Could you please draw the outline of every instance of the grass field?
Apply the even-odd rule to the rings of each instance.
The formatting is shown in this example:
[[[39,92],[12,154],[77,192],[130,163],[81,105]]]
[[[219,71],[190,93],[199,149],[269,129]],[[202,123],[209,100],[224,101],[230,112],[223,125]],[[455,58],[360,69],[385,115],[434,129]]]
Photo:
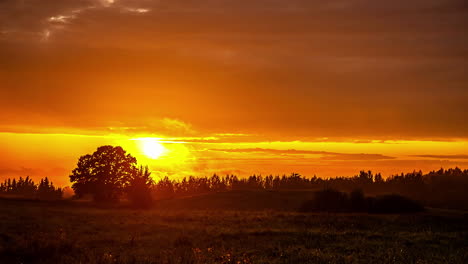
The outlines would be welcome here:
[[[324,213],[305,214],[278,210],[247,210],[236,208],[232,210],[223,209],[226,203],[220,203],[221,207],[210,206],[209,210],[190,207],[191,199],[181,199],[177,201],[162,202],[153,209],[141,211],[122,208],[105,209],[71,202],[52,203],[32,201],[0,200],[0,263],[468,263],[468,214],[461,212],[435,210],[431,209],[424,213],[409,215],[330,214]],[[211,199],[196,197],[195,201]]]

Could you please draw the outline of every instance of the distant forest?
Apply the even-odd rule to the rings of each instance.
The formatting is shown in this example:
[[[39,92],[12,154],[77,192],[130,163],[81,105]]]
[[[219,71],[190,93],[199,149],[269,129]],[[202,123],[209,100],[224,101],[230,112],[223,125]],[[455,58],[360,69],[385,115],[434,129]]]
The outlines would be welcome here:
[[[290,175],[276,176],[271,175],[267,176],[255,175],[245,178],[240,178],[234,175],[219,176],[215,174],[210,177],[191,177],[179,179],[164,178],[149,184],[151,195],[154,200],[168,199],[218,192],[242,190],[247,191],[263,191],[308,190],[313,191],[331,189],[346,192],[361,190],[367,195],[398,194],[419,201],[428,206],[464,209],[468,209],[468,171],[457,168],[446,170],[442,169],[424,174],[420,171],[397,175],[393,175],[384,179],[380,173],[375,174],[370,171],[363,171],[352,177],[338,177],[325,179],[317,177],[308,178],[296,173]],[[28,177],[24,178],[15,179],[8,179],[0,184],[0,195],[18,197],[49,200],[61,199],[63,190],[54,186],[47,178],[43,179],[37,184]]]
[[[63,193],[61,188],[57,188],[47,177],[43,179],[42,178],[37,185],[29,176],[25,178],[13,179],[8,178],[2,183],[0,183],[0,195],[10,197],[16,197],[29,199],[52,200],[62,199]]]
[[[172,180],[167,177],[160,180],[152,186],[153,197],[157,199],[163,199],[207,193],[235,190],[265,190],[270,191],[293,190],[317,190],[332,189],[347,192],[361,190],[368,195],[391,194],[399,194],[420,201],[429,206],[439,206],[449,208],[460,208],[467,209],[468,201],[468,171],[457,168],[446,170],[442,169],[424,174],[420,171],[397,175],[393,175],[384,179],[380,173],[375,174],[370,171],[363,171],[352,177],[338,177],[325,179],[316,177],[308,178],[296,173],[280,176],[266,176],[254,175],[247,178],[239,178],[233,174],[223,177],[216,175],[201,178],[191,177],[180,180]]]

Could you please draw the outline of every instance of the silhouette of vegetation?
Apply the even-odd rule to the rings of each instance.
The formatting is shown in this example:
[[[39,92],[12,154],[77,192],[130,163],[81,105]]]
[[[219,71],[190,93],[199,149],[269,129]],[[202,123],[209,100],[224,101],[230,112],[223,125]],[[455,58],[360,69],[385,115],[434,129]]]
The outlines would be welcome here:
[[[364,192],[360,189],[355,189],[350,193],[349,198],[350,207],[352,211],[357,212],[364,212],[368,210],[368,204],[369,202],[364,195]]]
[[[319,191],[315,192],[313,200],[306,201],[303,207],[302,206],[302,211],[319,211],[336,212],[349,211],[349,200],[346,193],[340,192],[336,190],[330,189],[325,189],[327,190]]]
[[[120,146],[101,146],[92,154],[81,156],[70,177],[76,198],[91,194],[97,202],[114,202],[126,197],[134,207],[150,207],[153,200],[163,200],[230,191],[313,191],[328,190],[316,195],[325,195],[328,204],[314,204],[318,209],[322,206],[328,210],[342,210],[339,208],[350,208],[356,212],[364,212],[369,211],[372,203],[391,206],[387,203],[404,203],[409,204],[409,200],[405,201],[395,196],[381,196],[391,194],[396,194],[421,203],[427,206],[460,209],[468,209],[468,170],[462,170],[458,168],[434,171],[423,175],[422,171],[396,175],[384,179],[380,173],[375,174],[370,171],[362,171],[357,175],[350,177],[320,178],[316,176],[309,178],[296,173],[290,175],[274,176],[253,175],[246,178],[240,178],[235,175],[220,176],[215,174],[210,177],[185,177],[181,179],[172,179],[167,176],[154,182],[147,167],[137,167],[137,160],[129,154]],[[26,197],[43,197],[43,199],[52,199],[55,187],[45,178],[37,187],[29,178],[21,179],[6,180],[3,184],[1,192]],[[364,193],[375,198],[364,197]]]
[[[129,185],[126,190],[127,196],[133,207],[142,208],[147,208],[151,206],[153,200],[151,194],[151,187],[154,183],[151,177],[151,174],[148,167],[143,167],[141,166],[136,172],[130,181]]]
[[[118,201],[133,178],[137,174],[136,159],[119,146],[115,147],[108,145],[99,147],[92,155],[88,154],[80,157],[77,164],[77,168],[75,168],[70,176],[70,180],[73,184],[72,187],[78,197],[88,194],[92,194],[95,201],[106,202],[111,202]]]
[[[31,179],[27,175],[26,179],[21,177],[17,180],[8,178],[2,183],[0,183],[0,195],[8,197],[19,197],[29,199],[52,200],[57,200],[62,198],[62,188],[56,188],[51,181],[47,178],[41,179],[39,184],[37,184]]]
[[[167,199],[216,192],[241,190],[274,191],[297,190],[310,190],[315,191],[327,189],[332,189],[344,192],[350,192],[350,202],[359,206],[364,198],[364,194],[376,196],[387,194],[397,194],[422,203],[427,206],[461,209],[468,209],[468,175],[468,171],[457,168],[446,170],[442,169],[424,174],[421,171],[391,176],[385,179],[379,174],[374,174],[370,171],[362,171],[354,177],[339,177],[324,179],[316,177],[308,178],[295,173],[288,176],[264,176],[255,175],[245,178],[239,178],[233,174],[222,177],[215,174],[211,177],[190,177],[176,180],[165,177],[151,186],[152,194],[155,199]],[[364,210],[356,207],[355,211]]]
[[[393,194],[388,195],[384,195],[375,197],[370,199],[370,205],[369,212],[374,213],[407,213],[420,212],[424,210],[424,208],[421,204],[406,197],[399,195]]]
[[[423,206],[417,202],[403,196],[394,194],[388,195],[383,195],[375,197],[365,197],[362,190],[353,190],[350,194],[331,189],[314,192],[314,199],[305,202],[301,207],[301,211],[306,212],[322,211],[329,212],[356,212],[379,213],[409,213],[420,212],[424,210]]]

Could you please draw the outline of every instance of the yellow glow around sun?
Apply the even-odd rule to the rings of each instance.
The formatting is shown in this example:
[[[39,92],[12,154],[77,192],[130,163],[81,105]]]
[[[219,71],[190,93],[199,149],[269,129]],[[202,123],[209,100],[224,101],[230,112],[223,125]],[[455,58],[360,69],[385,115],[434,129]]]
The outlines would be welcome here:
[[[166,149],[161,143],[156,140],[150,139],[146,139],[142,141],[142,143],[143,153],[150,158],[155,159],[159,158],[160,157],[165,154],[166,150]]]

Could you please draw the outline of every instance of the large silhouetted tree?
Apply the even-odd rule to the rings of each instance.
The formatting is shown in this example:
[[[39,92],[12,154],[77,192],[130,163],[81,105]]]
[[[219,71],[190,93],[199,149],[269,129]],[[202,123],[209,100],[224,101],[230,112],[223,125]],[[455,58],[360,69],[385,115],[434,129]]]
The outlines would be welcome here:
[[[92,194],[96,201],[116,201],[121,195],[130,183],[133,177],[137,172],[136,159],[119,146],[115,147],[107,145],[99,147],[92,155],[88,154],[80,157],[78,161],[77,166],[72,172],[69,179],[73,183],[72,187],[78,196],[82,196],[86,194]]]

